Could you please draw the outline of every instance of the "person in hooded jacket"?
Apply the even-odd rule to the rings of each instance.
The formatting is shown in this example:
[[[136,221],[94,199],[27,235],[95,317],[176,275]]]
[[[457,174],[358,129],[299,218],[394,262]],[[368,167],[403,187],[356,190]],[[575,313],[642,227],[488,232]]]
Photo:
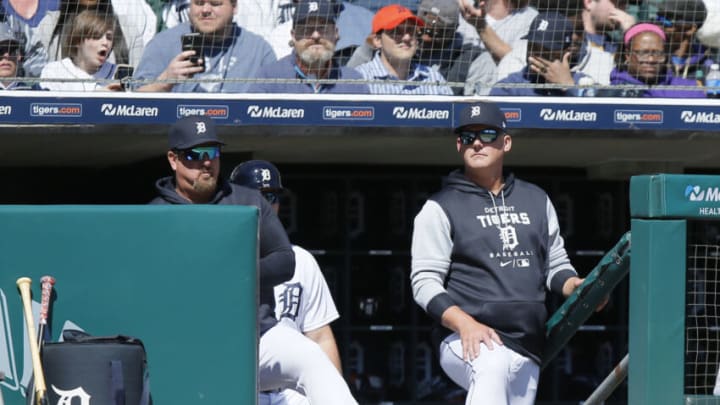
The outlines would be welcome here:
[[[503,171],[504,156],[511,150],[512,140],[506,129],[504,113],[492,102],[478,102],[461,109],[456,134],[457,150],[464,162],[464,169],[450,172],[442,189],[427,200],[414,220],[411,253],[411,281],[414,299],[437,323],[433,335],[442,368],[453,381],[468,391],[466,404],[533,405],[537,390],[547,315],[545,304],[546,289],[568,296],[583,282],[569,260],[560,231],[556,212],[547,194],[536,185],[523,181]]]
[[[258,190],[233,184],[219,177],[221,147],[225,144],[219,140],[213,120],[203,116],[184,117],[172,125],[169,132],[169,147],[167,159],[175,175],[159,179],[156,183],[158,195],[150,204],[207,204],[256,206],[259,210],[259,284],[258,331],[260,335],[258,351],[258,389],[262,391],[293,389],[306,396],[312,404],[357,404],[342,376],[317,344],[299,332],[293,322],[287,318],[276,320],[274,311],[275,303],[274,286],[290,280],[294,276],[295,256],[287,235],[273,208]]]

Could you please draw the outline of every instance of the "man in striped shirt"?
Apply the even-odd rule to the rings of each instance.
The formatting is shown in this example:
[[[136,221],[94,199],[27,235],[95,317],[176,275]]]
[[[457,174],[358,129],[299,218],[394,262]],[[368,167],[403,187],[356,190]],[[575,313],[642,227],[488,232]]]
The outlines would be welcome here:
[[[452,95],[453,93],[449,86],[441,84],[447,83],[442,75],[428,66],[416,63],[412,60],[418,48],[418,39],[419,29],[424,26],[423,20],[414,15],[409,9],[397,4],[391,4],[380,9],[373,19],[371,41],[377,51],[371,61],[356,67],[365,79],[374,81],[369,84],[371,94],[413,94]],[[397,83],[402,80],[406,83]]]

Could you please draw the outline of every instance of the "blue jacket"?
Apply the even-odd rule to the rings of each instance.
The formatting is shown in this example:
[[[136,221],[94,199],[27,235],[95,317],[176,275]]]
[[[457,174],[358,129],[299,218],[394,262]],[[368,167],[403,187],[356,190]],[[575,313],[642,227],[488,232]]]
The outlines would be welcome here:
[[[641,97],[664,98],[705,98],[706,94],[702,88],[695,89],[657,89],[652,87],[649,89],[618,89],[602,90],[598,91],[598,96],[615,97]],[[647,86],[647,84],[636,78],[626,71],[621,71],[614,69],[611,73],[611,85],[628,85]],[[665,86],[669,85],[682,86],[699,86],[695,80],[672,76],[674,75],[668,69],[656,84]]]
[[[492,96],[580,96],[579,88],[571,88],[567,90],[556,88],[541,88],[546,83],[531,81],[528,68],[527,66],[521,70],[510,75],[495,84],[507,83],[528,84],[534,84],[539,87],[523,87],[513,88],[493,87],[489,95]],[[577,84],[580,79],[587,76],[580,72],[572,72],[574,82]]]
[[[178,92],[237,93],[246,92],[250,82],[234,81],[232,79],[249,79],[257,76],[264,67],[276,61],[276,57],[269,43],[258,35],[234,25],[232,35],[214,46],[204,48],[205,72],[195,74],[191,79],[198,80],[175,84],[171,91]],[[190,23],[184,22],[170,29],[157,33],[145,48],[143,55],[133,75],[133,79],[140,81],[152,81],[158,78],[172,60],[182,52],[181,36],[191,32]],[[148,83],[142,82],[135,85],[139,87]],[[211,79],[206,82],[201,79]]]
[[[304,83],[265,83],[259,82],[250,87],[249,92],[258,93],[304,93],[343,94],[369,94],[369,89],[367,83],[314,83],[310,82]],[[305,76],[296,64],[296,52],[291,53],[274,63],[264,67],[262,71],[257,77],[259,79],[311,79]],[[327,80],[355,79],[359,81],[363,79],[362,75],[354,69],[345,66],[340,67],[333,63]]]

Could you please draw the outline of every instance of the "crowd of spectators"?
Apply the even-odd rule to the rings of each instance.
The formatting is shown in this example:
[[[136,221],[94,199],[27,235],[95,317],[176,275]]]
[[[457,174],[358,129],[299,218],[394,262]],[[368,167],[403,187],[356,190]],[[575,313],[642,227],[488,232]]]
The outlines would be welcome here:
[[[119,65],[134,68],[128,90],[143,92],[301,93],[556,96],[705,97],[704,79],[713,64],[720,62],[720,41],[702,27],[720,23],[720,17],[701,0],[475,0],[418,0],[414,3],[377,0],[370,9],[350,0],[1,0],[0,5],[0,80],[2,89],[34,89],[87,91],[125,91],[118,78]]]

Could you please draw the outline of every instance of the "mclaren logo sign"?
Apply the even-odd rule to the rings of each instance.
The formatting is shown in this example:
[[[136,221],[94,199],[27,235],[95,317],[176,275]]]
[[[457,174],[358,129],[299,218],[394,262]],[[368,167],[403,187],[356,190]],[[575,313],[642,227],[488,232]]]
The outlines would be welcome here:
[[[598,117],[597,112],[581,111],[576,111],[572,109],[568,110],[564,109],[559,109],[543,108],[540,112],[540,117],[545,121],[579,122],[596,122]]]
[[[407,120],[447,120],[450,116],[450,111],[442,109],[437,110],[425,108],[408,108],[399,106],[393,108],[393,115],[396,119]]]
[[[263,118],[286,119],[302,119],[305,115],[305,110],[301,108],[286,108],[278,106],[274,107],[270,106],[261,107],[257,105],[250,105],[247,109],[247,115],[252,118]]]
[[[106,116],[113,117],[117,116],[120,117],[157,117],[159,114],[159,107],[141,107],[131,104],[108,104],[110,103],[101,105],[101,113]]]

